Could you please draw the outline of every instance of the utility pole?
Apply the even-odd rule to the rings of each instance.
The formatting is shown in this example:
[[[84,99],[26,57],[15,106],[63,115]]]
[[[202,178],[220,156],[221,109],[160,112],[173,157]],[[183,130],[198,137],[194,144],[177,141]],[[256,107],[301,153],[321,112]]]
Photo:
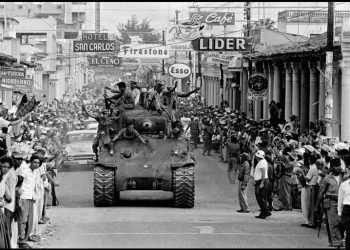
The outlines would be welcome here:
[[[334,24],[334,2],[328,2],[328,15],[327,38],[326,56],[325,87],[326,91],[325,106],[325,118],[326,136],[332,136],[332,128],[333,106],[332,84],[333,66],[333,46]]]
[[[250,2],[245,2],[244,5],[245,9],[245,13],[246,17],[247,25],[246,37],[249,38],[251,37],[251,15]],[[248,62],[248,80],[251,75],[252,73],[252,62],[250,59]],[[250,110],[250,107],[254,107],[253,106],[254,101],[250,99],[248,107],[248,111],[247,113],[251,112],[252,117],[253,115],[253,109]],[[253,51],[253,47],[250,52],[252,53]],[[246,83],[242,83],[244,84],[248,84],[247,81]],[[246,98],[248,97],[244,97],[242,98]]]
[[[180,11],[179,10],[175,10],[175,23],[177,26],[179,22],[178,19],[178,14]],[[174,54],[175,58],[174,62],[176,63],[177,57],[177,53],[176,50]]]
[[[166,60],[162,59],[162,75],[165,75],[165,61]],[[162,33],[162,44],[165,45],[165,30],[163,30]]]
[[[198,62],[197,60],[198,68],[197,79],[199,79],[199,84],[201,89],[201,93],[200,97],[202,101],[202,92],[203,94],[202,85],[202,77],[201,60],[202,60],[201,57],[201,53],[199,50],[197,53]],[[204,106],[207,105],[207,101],[208,100],[204,99],[204,103],[203,104]],[[201,11],[200,10],[199,6],[198,8],[197,6],[197,12]],[[196,85],[197,87],[197,82]]]
[[[96,33],[99,33],[100,31],[100,2],[95,2],[95,27]]]

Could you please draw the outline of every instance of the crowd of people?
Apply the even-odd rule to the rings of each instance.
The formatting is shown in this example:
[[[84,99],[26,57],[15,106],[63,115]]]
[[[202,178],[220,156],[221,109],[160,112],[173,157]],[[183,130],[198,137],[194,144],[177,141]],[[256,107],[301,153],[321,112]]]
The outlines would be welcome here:
[[[57,180],[57,172],[65,154],[62,144],[62,140],[68,131],[81,128],[88,116],[82,112],[81,106],[84,102],[89,109],[93,109],[97,112],[103,108],[104,102],[96,102],[103,94],[101,88],[95,84],[91,84],[73,94],[66,94],[62,100],[55,99],[51,104],[44,104],[26,95],[21,96],[19,100],[13,100],[11,107],[7,108],[0,99],[0,124],[1,128],[0,141],[0,248],[31,248],[27,241],[37,242],[41,240],[38,234],[38,225],[48,223],[49,219],[46,210],[51,206],[58,206],[59,202],[56,192],[56,187],[60,185]]]
[[[329,246],[342,247],[346,238],[346,246],[350,249],[350,238],[349,223],[350,189],[343,182],[349,177],[350,169],[350,145],[324,136],[322,126],[310,122],[307,131],[300,131],[297,116],[292,115],[290,124],[280,117],[279,105],[272,101],[270,105],[270,119],[257,122],[242,112],[230,109],[224,101],[220,107],[198,107],[189,112],[191,120],[185,132],[189,129],[194,149],[198,147],[198,143],[203,143],[202,156],[210,156],[213,150],[220,155],[220,161],[227,162],[228,166],[228,181],[233,184],[238,180],[239,213],[249,213],[250,209],[247,200],[247,182],[255,181],[255,196],[260,209],[260,214],[254,217],[258,219],[265,219],[272,215],[271,211],[277,211],[297,209],[302,209],[301,226],[320,230],[323,221],[326,225],[328,236]],[[344,187],[345,191],[339,191],[339,186]],[[340,192],[344,192],[342,196]]]

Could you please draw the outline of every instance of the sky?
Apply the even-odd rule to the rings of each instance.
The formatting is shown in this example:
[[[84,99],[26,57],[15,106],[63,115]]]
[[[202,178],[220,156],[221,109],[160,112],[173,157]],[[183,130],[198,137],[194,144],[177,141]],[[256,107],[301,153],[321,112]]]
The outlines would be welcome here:
[[[156,31],[160,31],[169,25],[171,25],[175,16],[175,10],[181,11],[179,14],[179,21],[184,20],[188,18],[189,6],[193,6],[194,3],[197,3],[199,7],[203,7],[202,11],[228,11],[235,12],[235,18],[238,22],[242,22],[244,18],[243,16],[244,12],[244,2],[101,2],[101,28],[107,28],[109,33],[113,33],[119,23],[126,23],[134,13],[141,21],[144,18],[151,20],[151,27],[155,28]],[[258,20],[264,17],[268,17],[277,22],[278,12],[288,9],[301,10],[327,10],[327,2],[252,2],[251,7],[252,11],[251,18],[253,20]],[[350,10],[350,3],[344,2],[335,2],[335,10]],[[212,9],[207,7],[222,7],[222,9]]]

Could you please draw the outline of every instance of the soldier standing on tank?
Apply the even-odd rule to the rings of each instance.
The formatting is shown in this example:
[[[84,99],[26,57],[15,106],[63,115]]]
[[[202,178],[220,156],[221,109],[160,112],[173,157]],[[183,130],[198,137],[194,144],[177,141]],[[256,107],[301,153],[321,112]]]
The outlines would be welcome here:
[[[116,85],[118,85],[120,92],[118,94],[111,97],[109,97],[106,95],[104,95],[105,100],[110,103],[112,103],[115,107],[119,107],[125,109],[133,109],[135,106],[135,100],[131,92],[129,92],[131,91],[126,89],[126,83],[124,82],[120,82]]]
[[[90,117],[94,118],[98,123],[98,128],[97,135],[94,140],[92,146],[94,154],[95,152],[96,158],[95,162],[99,161],[98,160],[98,147],[101,141],[103,144],[103,146],[105,146],[112,156],[112,153],[113,155],[112,148],[109,132],[110,128],[114,119],[118,119],[115,117],[110,117],[109,113],[107,109],[102,110],[102,116],[95,116],[90,113],[86,110],[84,103],[82,106],[82,110]]]
[[[111,140],[114,142],[119,139],[134,139],[138,138],[140,139],[142,143],[146,144],[148,142],[144,140],[136,129],[134,129],[134,125],[135,121],[134,120],[127,122],[127,128],[124,128],[119,131],[119,133]]]

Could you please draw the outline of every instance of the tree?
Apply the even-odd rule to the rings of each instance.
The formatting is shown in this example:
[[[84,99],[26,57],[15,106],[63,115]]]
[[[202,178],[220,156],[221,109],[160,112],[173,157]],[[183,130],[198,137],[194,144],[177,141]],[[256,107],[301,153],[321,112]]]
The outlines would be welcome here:
[[[138,36],[142,38],[142,42],[145,43],[159,43],[161,42],[161,38],[160,34],[153,33],[154,29],[150,27],[150,22],[152,21],[145,18],[143,19],[141,23],[139,23],[139,21],[136,16],[137,15],[133,15],[132,14],[131,19],[127,20],[127,24],[118,23],[120,24],[116,27],[119,33],[119,35],[114,35],[115,39],[121,43],[122,44],[129,44],[131,41],[131,36]]]
[[[275,21],[274,21],[269,18],[265,18],[267,19],[260,19],[260,21],[255,21],[253,25],[253,28],[256,28],[265,26],[266,29],[274,29],[274,27]]]

